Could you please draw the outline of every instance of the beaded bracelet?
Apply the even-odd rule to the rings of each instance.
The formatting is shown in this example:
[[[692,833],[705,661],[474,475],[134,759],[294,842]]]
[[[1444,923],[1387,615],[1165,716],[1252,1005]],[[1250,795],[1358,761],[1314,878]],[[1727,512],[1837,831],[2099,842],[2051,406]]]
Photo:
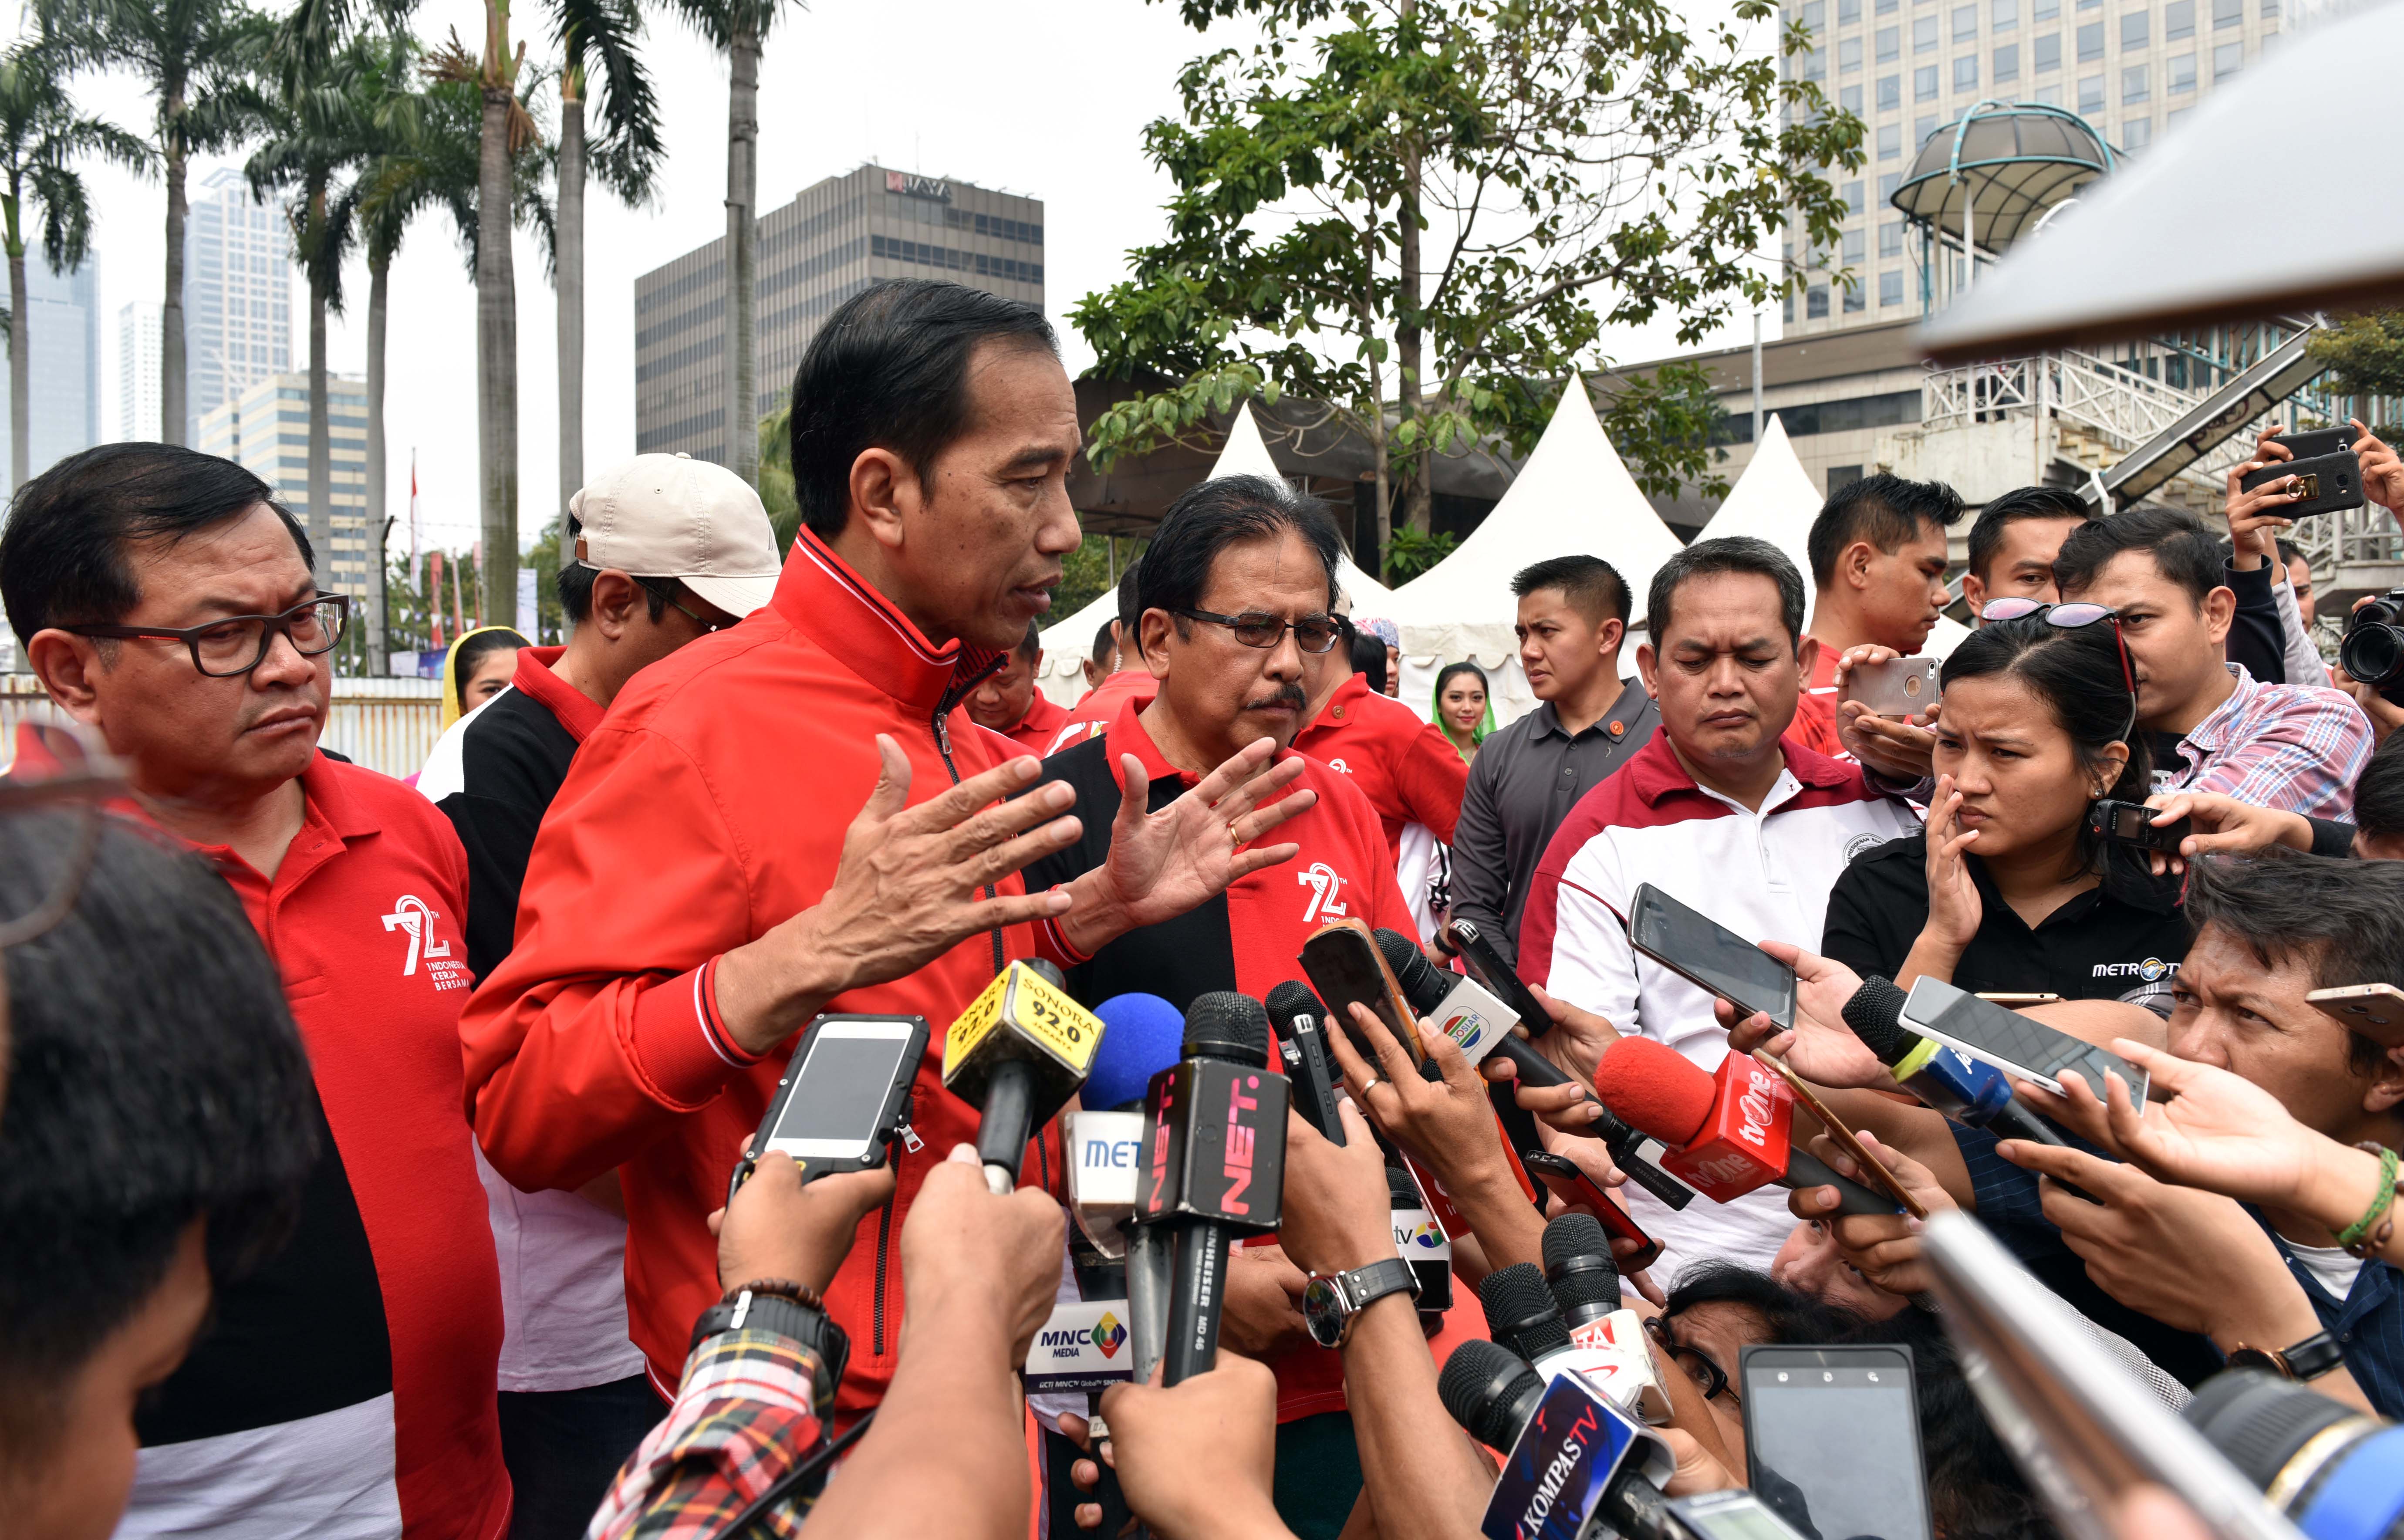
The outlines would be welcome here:
[[[2365,1141],[2355,1147],[2379,1155],[2381,1170],[2379,1189],[2365,1215],[2336,1237],[2339,1246],[2347,1253],[2367,1261],[2384,1247],[2392,1236],[2394,1223],[2393,1212],[2399,1166],[2398,1152],[2373,1141]]]

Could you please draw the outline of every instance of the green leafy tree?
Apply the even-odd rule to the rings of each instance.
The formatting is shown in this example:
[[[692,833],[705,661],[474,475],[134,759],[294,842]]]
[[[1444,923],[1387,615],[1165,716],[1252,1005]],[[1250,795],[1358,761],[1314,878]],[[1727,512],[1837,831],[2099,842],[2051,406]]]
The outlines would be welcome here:
[[[262,132],[271,105],[260,85],[274,31],[273,19],[234,0],[40,0],[36,10],[44,30],[81,65],[127,71],[146,82],[154,103],[149,136],[152,164],[163,170],[167,199],[161,365],[161,441],[185,442],[189,407],[183,287],[188,170],[192,155],[227,153]]]
[[[2330,367],[2322,385],[2332,393],[2361,399],[2366,415],[2376,409],[2367,404],[2370,399],[2404,398],[2404,311],[2394,310],[2349,315],[2308,343],[2309,354]]]
[[[101,156],[139,172],[150,166],[150,151],[138,138],[79,109],[66,89],[75,60],[67,49],[36,42],[16,47],[0,55],[0,245],[5,245],[9,284],[7,328],[10,405],[11,486],[21,485],[30,474],[31,319],[28,310],[25,254],[37,219],[43,256],[54,273],[70,271],[81,265],[88,252],[93,215],[77,162],[87,156]]]
[[[1290,394],[1315,404],[1288,432],[1324,427],[1360,433],[1374,447],[1381,548],[1396,488],[1410,529],[1429,535],[1433,456],[1533,446],[1563,381],[1599,368],[1601,330],[1671,314],[1690,344],[1733,313],[1800,281],[1760,255],[1790,222],[1829,245],[1845,210],[1823,169],[1861,165],[1862,125],[1724,23],[1699,31],[1665,0],[1182,0],[1190,25],[1247,14],[1265,23],[1267,41],[1198,58],[1179,77],[1182,114],[1149,126],[1147,150],[1175,185],[1163,242],[1133,252],[1128,281],[1081,301],[1071,318],[1097,352],[1098,372],[1141,387],[1095,424],[1088,451],[1097,465],[1172,441],[1194,443],[1242,399]],[[1609,404],[1614,439],[1642,483],[1659,492],[1693,481],[1717,491],[1708,446],[1709,390],[1699,371],[1674,368],[1616,391]],[[1737,0],[1736,22],[1775,25],[1773,0]],[[1806,50],[1810,36],[1797,25],[1779,35],[1781,54]]]
[[[790,403],[786,403],[760,420],[758,437],[758,490],[776,538],[780,554],[789,554],[801,523],[790,455]]]

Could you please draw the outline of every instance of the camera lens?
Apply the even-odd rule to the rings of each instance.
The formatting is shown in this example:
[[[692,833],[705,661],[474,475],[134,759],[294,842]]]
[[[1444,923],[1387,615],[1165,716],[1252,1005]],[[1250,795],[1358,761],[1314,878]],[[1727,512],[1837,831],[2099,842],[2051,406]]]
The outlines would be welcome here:
[[[2182,1415],[2311,1540],[2404,1540],[2404,1428],[2393,1427],[2319,1394],[2304,1386],[2258,1370],[2242,1369],[2221,1373],[2204,1384]]]
[[[2340,649],[2340,663],[2351,679],[2375,686],[2388,684],[2404,673],[2404,634],[2392,624],[2368,621],[2346,631]]]

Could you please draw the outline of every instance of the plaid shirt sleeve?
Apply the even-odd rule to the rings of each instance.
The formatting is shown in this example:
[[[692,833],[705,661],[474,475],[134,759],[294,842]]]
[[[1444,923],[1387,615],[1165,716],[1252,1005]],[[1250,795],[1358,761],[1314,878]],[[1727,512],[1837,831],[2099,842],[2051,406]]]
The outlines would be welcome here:
[[[2325,818],[2350,818],[2353,786],[2369,757],[2373,738],[2367,720],[2350,698],[2329,689],[2258,686],[2227,734],[2228,748],[2212,755],[2192,780],[2179,789],[2222,793],[2252,805]]]
[[[679,1393],[666,1419],[644,1439],[621,1472],[587,1531],[587,1540],[698,1540],[718,1535],[737,1514],[820,1444],[821,1429],[811,1401],[819,1361],[804,1344],[777,1333],[756,1329],[724,1332],[706,1340],[688,1358]],[[797,1536],[813,1500],[798,1493],[763,1522],[770,1534]]]

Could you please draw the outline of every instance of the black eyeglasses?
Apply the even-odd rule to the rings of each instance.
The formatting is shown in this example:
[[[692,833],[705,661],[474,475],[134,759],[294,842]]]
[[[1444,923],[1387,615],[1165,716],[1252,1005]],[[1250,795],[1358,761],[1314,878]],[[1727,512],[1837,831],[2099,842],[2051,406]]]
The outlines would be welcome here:
[[[1257,649],[1269,649],[1278,646],[1288,630],[1293,631],[1299,651],[1313,655],[1329,653],[1344,632],[1344,625],[1335,616],[1313,615],[1291,622],[1264,612],[1250,611],[1236,617],[1192,609],[1180,608],[1171,612],[1179,616],[1229,628],[1239,644]]]
[[[1707,1402],[1726,1393],[1733,1403],[1741,1399],[1733,1390],[1728,1375],[1714,1360],[1698,1349],[1679,1344],[1672,1337],[1665,1316],[1656,1315],[1643,1319],[1643,1326],[1648,1336],[1696,1385]]]
[[[670,606],[695,622],[706,635],[737,624],[737,619],[733,617],[711,618],[701,615],[676,599],[672,598],[667,601]]]
[[[2130,654],[2117,609],[2095,603],[2049,603],[2020,596],[2006,596],[1989,601],[1978,613],[1981,622],[1993,623],[2033,616],[2041,617],[2049,624],[2063,629],[2077,629],[2109,619],[2131,705],[2131,723],[2125,736],[2134,732],[2139,712],[2139,695]]]
[[[344,595],[322,595],[278,614],[232,616],[200,626],[181,629],[83,623],[61,628],[71,634],[94,637],[128,639],[170,639],[186,643],[198,672],[209,677],[233,677],[247,674],[263,662],[276,635],[284,636],[302,657],[321,655],[337,646],[346,626],[348,599]]]

